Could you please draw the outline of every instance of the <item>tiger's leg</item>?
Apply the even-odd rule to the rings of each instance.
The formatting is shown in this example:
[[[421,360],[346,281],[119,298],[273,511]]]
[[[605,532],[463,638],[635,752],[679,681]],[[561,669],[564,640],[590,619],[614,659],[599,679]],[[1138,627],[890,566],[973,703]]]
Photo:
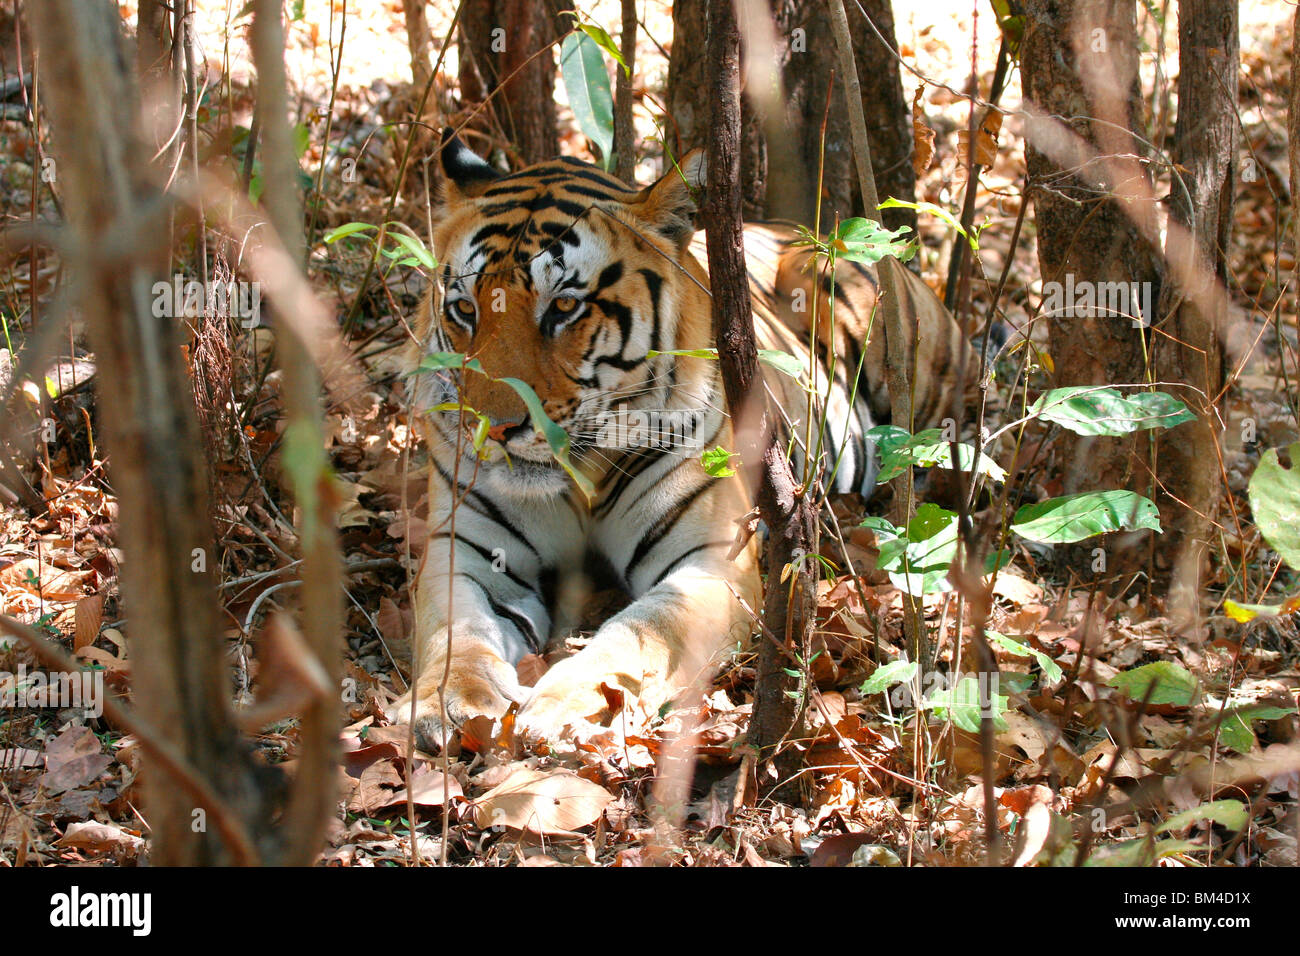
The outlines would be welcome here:
[[[440,714],[444,712],[450,729],[477,715],[496,717],[524,696],[516,677],[516,664],[526,653],[539,653],[547,638],[551,622],[538,583],[541,560],[528,539],[470,505],[460,504],[457,511],[454,538],[446,521],[435,525],[414,587],[414,688],[388,709],[389,718],[402,723],[410,721],[412,694],[415,699],[415,727],[425,749],[442,741]],[[439,689],[446,676],[445,698],[440,708]]]
[[[736,527],[733,518],[746,512],[720,484],[718,489],[690,499],[684,510],[674,505],[671,493],[655,505],[653,499],[630,488],[629,499],[639,503],[622,516],[642,519],[597,543],[635,596],[634,602],[603,625],[585,649],[547,670],[520,711],[519,724],[526,734],[552,740],[566,735],[566,726],[579,734],[590,730],[589,722],[604,716],[608,703],[600,685],[638,697],[642,710],[651,711],[696,680],[708,680],[721,652],[750,637],[750,618],[737,597],[754,606],[760,585],[752,550],[747,548],[734,562],[727,558]]]

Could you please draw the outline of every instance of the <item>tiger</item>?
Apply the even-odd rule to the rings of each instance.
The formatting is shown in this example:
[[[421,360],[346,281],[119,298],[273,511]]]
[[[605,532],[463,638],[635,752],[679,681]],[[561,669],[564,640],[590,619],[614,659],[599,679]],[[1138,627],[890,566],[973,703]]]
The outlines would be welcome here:
[[[443,735],[477,716],[497,718],[514,709],[516,731],[546,741],[599,733],[620,699],[632,698],[647,714],[712,674],[724,653],[750,641],[762,583],[754,539],[737,549],[738,525],[753,505],[739,474],[704,467],[702,451],[735,447],[713,341],[706,255],[693,225],[705,158],[700,150],[685,156],[650,187],[634,188],[592,164],[567,156],[503,175],[448,131],[441,142],[441,185],[431,234],[437,272],[413,319],[414,344],[406,358],[414,422],[430,453],[428,541],[413,583],[413,671],[410,689],[387,710],[391,719],[405,723],[413,712],[420,745],[435,752]],[[804,379],[763,366],[764,384],[786,434],[804,441],[810,381],[824,422],[824,477],[833,491],[872,494],[878,468],[868,431],[889,416],[883,331],[873,321],[878,289],[871,268],[846,262],[832,282],[809,264],[812,253],[788,224],[749,224],[744,233],[758,344],[798,359]],[[627,593],[631,603],[602,622],[585,648],[551,666],[531,687],[521,685],[516,665],[573,627],[574,596],[612,585]],[[938,370],[954,366],[962,333],[922,280],[904,279],[901,308],[915,322],[919,364]],[[951,410],[951,388],[919,388],[917,421],[934,421]],[[567,435],[568,471],[517,383],[527,383],[545,415]],[[833,311],[810,355],[810,315],[830,316]]]

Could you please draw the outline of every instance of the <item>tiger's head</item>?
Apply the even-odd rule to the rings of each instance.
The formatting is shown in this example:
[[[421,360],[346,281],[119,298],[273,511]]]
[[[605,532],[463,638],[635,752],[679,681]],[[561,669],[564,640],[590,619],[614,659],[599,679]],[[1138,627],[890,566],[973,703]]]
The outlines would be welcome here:
[[[553,496],[568,486],[569,479],[554,462],[546,437],[536,431],[518,391],[502,379],[522,380],[536,393],[547,416],[569,434],[574,462],[594,475],[611,466],[621,449],[646,437],[618,425],[630,416],[698,406],[711,394],[715,363],[648,353],[711,346],[707,275],[689,252],[695,205],[691,192],[703,175],[703,154],[693,153],[652,186],[637,190],[590,164],[568,157],[546,162],[502,176],[449,133],[444,134],[441,161],[445,176],[432,232],[438,272],[417,321],[418,359],[433,352],[458,353],[477,361],[482,371],[430,371],[414,377],[415,410],[424,415],[435,454],[461,445],[468,461],[475,455],[469,442],[456,436],[487,419],[490,427],[477,478],[503,494]],[[444,409],[460,401],[476,414]]]

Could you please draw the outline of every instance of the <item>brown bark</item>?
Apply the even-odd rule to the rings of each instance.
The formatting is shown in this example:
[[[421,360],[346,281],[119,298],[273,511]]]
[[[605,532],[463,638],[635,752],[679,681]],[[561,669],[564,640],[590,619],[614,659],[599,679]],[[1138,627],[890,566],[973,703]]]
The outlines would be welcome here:
[[[286,415],[286,437],[297,441],[296,463],[288,467],[300,516],[296,528],[301,549],[301,628],[304,662],[322,675],[321,690],[307,699],[299,713],[299,746],[295,780],[275,834],[281,841],[276,861],[286,865],[309,865],[318,853],[337,798],[330,782],[337,773],[340,696],[327,692],[340,686],[343,651],[343,571],[336,529],[335,498],[326,457],[320,401],[321,383],[314,346],[294,327],[278,338]],[[258,96],[264,118],[265,202],[271,223],[294,264],[304,262],[303,217],[296,186],[298,169],[294,152],[284,65],[285,39],[280,14],[280,0],[257,0],[252,47],[258,75]]]
[[[824,0],[740,0],[748,6],[771,15],[775,80],[780,90],[771,116],[763,116],[763,103],[748,89],[742,105],[741,138],[742,207],[746,218],[786,218],[810,225],[815,219],[819,165],[823,163],[822,119],[826,120],[820,218],[825,231],[837,220],[857,214],[874,215],[875,210],[864,210],[852,166],[852,148],[844,96],[824,53],[834,48]],[[879,38],[853,4],[849,14],[862,83],[862,102],[872,140],[872,166],[883,195],[912,199],[916,182],[911,165],[910,112],[903,96],[897,57]],[[706,81],[707,0],[674,0],[674,36],[666,95],[669,140],[677,156],[706,143],[708,134],[708,112],[699,94]],[[895,46],[892,9],[889,0],[866,0],[863,6],[882,35]],[[888,225],[915,224],[915,214],[908,210],[891,210],[883,216]]]
[[[739,80],[740,38],[733,4],[715,1],[709,9],[709,41],[711,120],[708,153],[708,195],[705,210],[714,331],[726,396],[746,480],[756,493],[759,511],[769,530],[766,558],[768,575],[763,626],[771,639],[760,637],[754,709],[749,738],[762,762],[776,771],[774,779],[781,779],[798,754],[790,747],[777,754],[778,745],[789,735],[799,717],[796,680],[784,672],[807,645],[814,612],[812,577],[799,559],[812,549],[815,517],[807,499],[797,494],[793,476],[779,444],[763,398],[742,238],[740,175],[741,118]],[[796,571],[782,582],[782,569],[793,562]]]
[[[427,18],[426,0],[402,0],[408,45],[410,52],[414,85],[418,95],[423,91],[431,76],[432,66],[430,59],[431,36]]]
[[[521,163],[529,164],[556,157],[559,152],[557,117],[554,96],[556,60],[552,46],[557,37],[570,30],[570,19],[558,16],[561,10],[573,8],[564,0],[542,3],[531,0],[463,0],[460,24],[461,52],[460,87],[467,104],[492,97],[490,109],[497,128],[506,137]]]
[[[1062,121],[1089,148],[1104,157],[1140,155],[1145,151],[1129,131],[1139,129],[1142,110],[1137,70],[1135,7],[1131,0],[1025,0],[1026,32],[1022,48],[1022,72],[1025,98],[1034,110]],[[1051,153],[1066,137],[1060,128],[1036,140],[1032,134],[1027,152],[1029,187],[1035,205],[1040,269],[1044,283],[1057,282],[1158,282],[1160,269],[1145,235],[1155,235],[1155,229],[1142,230],[1132,217],[1154,216],[1153,207],[1125,209],[1109,193],[1103,164],[1075,152],[1076,160],[1063,170]],[[1144,380],[1142,329],[1131,317],[1102,312],[1084,316],[1047,316],[1057,386],[1140,383]],[[1125,488],[1148,491],[1146,473],[1132,458],[1138,441],[1144,449],[1148,437],[1086,438],[1067,433],[1057,438],[1065,492]],[[1140,178],[1150,196],[1150,183],[1143,168],[1129,163],[1124,173]]]
[[[862,93],[861,97],[872,153],[872,170],[879,197],[914,201],[916,178],[912,162],[913,141],[910,108],[903,90],[891,0],[859,0],[846,6]],[[917,217],[915,210],[895,208],[878,212],[880,219],[889,229],[904,226],[916,229]],[[871,210],[864,210],[855,179],[849,179],[854,191],[850,208],[875,219]]]
[[[1227,320],[1227,254],[1233,218],[1239,121],[1236,108],[1239,70],[1238,21],[1236,0],[1180,0],[1178,106],[1172,157],[1180,169],[1170,193],[1170,220],[1185,229],[1169,229],[1165,252],[1171,266],[1162,297],[1153,349],[1157,379],[1189,385],[1179,395],[1200,417],[1159,439],[1157,469],[1165,494],[1158,498],[1165,532],[1158,545],[1157,570],[1181,569],[1177,579],[1195,595],[1222,489],[1219,448],[1221,421],[1219,414],[1224,373],[1219,333]]]
[[[79,303],[99,366],[97,399],[120,507],[119,540],[125,553],[121,585],[131,624],[134,693],[140,716],[164,738],[164,745],[197,770],[248,820],[270,818],[256,784],[252,759],[233,726],[213,577],[218,563],[209,522],[203,453],[180,351],[176,318],[154,316],[151,287],[169,275],[165,203],[150,175],[149,150],[140,129],[138,94],[125,57],[116,7],[65,0],[47,0],[33,8],[38,37],[44,49],[58,52],[58,72],[44,78],[60,156],[59,169],[72,225],[82,250],[115,248],[114,256],[87,257],[76,264],[85,290]],[[193,800],[155,767],[144,778],[154,864],[228,863],[233,859],[209,824],[200,829]]]
[[[614,120],[614,139],[613,146],[617,161],[616,174],[625,182],[635,185],[635,172],[636,160],[632,81],[635,71],[635,53],[637,29],[636,0],[622,0],[620,51],[625,64],[615,66],[616,80],[616,94]]]

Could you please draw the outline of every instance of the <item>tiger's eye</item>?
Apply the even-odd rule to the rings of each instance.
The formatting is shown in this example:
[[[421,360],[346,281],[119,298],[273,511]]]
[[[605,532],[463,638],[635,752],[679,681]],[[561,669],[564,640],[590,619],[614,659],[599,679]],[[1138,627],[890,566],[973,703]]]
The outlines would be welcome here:
[[[580,306],[580,300],[574,297],[568,296],[553,299],[552,307],[558,312],[562,314],[571,314]]]
[[[472,301],[465,299],[457,299],[451,306],[458,316],[467,319],[473,319],[476,311]]]

